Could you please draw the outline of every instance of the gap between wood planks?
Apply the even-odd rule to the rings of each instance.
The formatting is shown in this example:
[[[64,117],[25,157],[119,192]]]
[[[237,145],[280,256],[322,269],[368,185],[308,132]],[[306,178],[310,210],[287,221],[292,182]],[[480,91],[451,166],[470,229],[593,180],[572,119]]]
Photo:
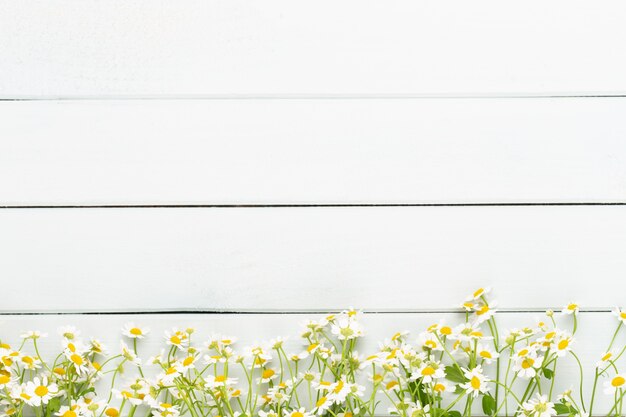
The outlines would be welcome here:
[[[539,206],[626,206],[626,202],[511,202],[509,203],[340,203],[318,204],[213,204],[87,204],[33,205],[0,205],[0,209],[88,209],[92,208],[96,209],[109,208],[119,209],[130,208],[242,208],[322,208],[326,207],[330,208],[355,207],[500,207]]]
[[[338,313],[343,310],[282,310],[278,311],[266,310],[227,310],[193,309],[186,310],[181,310],[127,311],[48,311],[0,312],[0,316],[49,316],[72,315],[304,315],[327,314]],[[402,309],[400,310],[363,310],[363,314],[414,314],[418,315],[429,314],[447,314],[454,313],[463,314],[463,310],[455,309],[421,310],[417,309]],[[498,309],[498,314],[543,313],[548,309],[552,309],[556,312],[560,311],[562,307],[548,307],[544,309],[540,308],[520,309]],[[611,313],[612,309],[600,308],[589,308],[585,309],[580,309],[580,313]]]

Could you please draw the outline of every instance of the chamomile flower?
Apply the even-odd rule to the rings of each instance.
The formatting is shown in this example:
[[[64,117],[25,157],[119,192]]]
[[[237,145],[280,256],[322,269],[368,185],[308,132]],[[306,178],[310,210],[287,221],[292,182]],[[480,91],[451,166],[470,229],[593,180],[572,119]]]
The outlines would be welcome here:
[[[439,340],[437,335],[427,331],[419,334],[418,338],[418,342],[422,349],[429,351],[442,351],[443,348]]]
[[[80,332],[76,327],[72,326],[63,326],[58,329],[58,333],[65,339],[69,340],[73,340],[77,339],[80,335]]]
[[[466,301],[473,301],[481,299],[483,297],[491,291],[491,287],[485,287],[483,288],[479,288],[466,298]]]
[[[603,354],[598,362],[595,363],[596,368],[603,368],[609,365],[613,359],[614,354],[610,351],[608,351]]]
[[[81,354],[72,352],[66,349],[65,355],[75,369],[76,373],[80,375],[89,372],[87,367],[88,363],[87,359],[82,356]]]
[[[21,364],[25,369],[34,370],[39,369],[41,366],[41,360],[33,356],[27,355],[22,355],[18,358]]]
[[[515,362],[513,367],[513,371],[517,372],[518,377],[524,378],[526,379],[535,377],[537,371],[541,366],[542,360],[543,362],[543,357],[538,357],[533,353],[525,356],[520,356],[516,357]]]
[[[487,384],[487,378],[482,374],[482,366],[478,365],[471,370],[463,368],[464,376],[468,379],[468,383],[460,384],[460,387],[466,390],[466,393],[474,397],[474,398],[481,394],[484,394],[488,392],[490,388]]]
[[[476,353],[478,357],[479,358],[487,364],[491,364],[492,362],[493,361],[499,357],[499,353],[489,347],[482,344],[478,344],[476,349]]]
[[[617,374],[608,381],[604,382],[604,394],[614,394],[617,389],[621,389],[625,388],[626,378],[626,374]]]
[[[120,342],[121,352],[123,356],[126,360],[127,361],[136,365],[139,366],[141,365],[141,360],[133,350],[128,347],[128,345],[122,341]]]
[[[149,328],[141,326],[138,326],[131,322],[125,324],[122,328],[122,334],[127,337],[135,339],[141,339],[145,337],[149,332]]]
[[[266,383],[278,377],[277,376],[275,369],[267,368],[262,370],[260,378],[256,379],[258,383]]]
[[[49,382],[48,378],[44,376],[43,378],[35,377],[26,384],[25,391],[30,398],[27,402],[31,405],[38,407],[42,404],[47,404],[49,400],[58,394],[59,390],[56,384]]]
[[[61,417],[81,417],[85,416],[85,414],[78,404],[73,401],[71,406],[61,406],[59,410],[55,415]]]
[[[349,340],[357,338],[362,336],[363,332],[360,325],[357,321],[350,320],[343,318],[331,325],[331,330],[332,334],[336,335],[338,339],[343,340]]]
[[[573,314],[577,315],[580,309],[579,304],[574,302],[570,302],[562,309],[561,313],[564,314],[569,315]]]
[[[333,401],[327,396],[322,396],[316,401],[315,408],[312,410],[314,414],[321,415],[325,414],[326,411],[333,405]]]
[[[423,362],[421,366],[411,375],[411,379],[415,380],[417,379],[421,379],[422,383],[427,384],[432,383],[435,379],[439,379],[445,377],[443,366],[439,362],[433,361],[429,361],[427,362]]]
[[[443,393],[452,391],[452,390],[448,383],[444,381],[436,381],[433,385],[432,387],[436,394],[442,395]]]
[[[187,341],[188,337],[187,333],[176,328],[171,331],[166,331],[165,336],[166,344],[176,347],[180,349],[185,349],[184,343]]]
[[[231,386],[237,383],[237,378],[231,378],[224,375],[210,375],[204,379],[207,387],[211,388],[215,388],[226,387]]]
[[[296,410],[293,410],[287,413],[285,417],[313,417],[313,414],[312,414],[308,412],[303,407]]]
[[[612,312],[612,314],[616,316],[619,321],[624,324],[626,324],[626,309],[622,309],[616,306]]]
[[[554,408],[554,404],[548,401],[548,397],[545,395],[536,394],[535,398],[528,401],[523,404],[522,407],[526,412],[525,414],[530,417],[551,417],[557,414]]]
[[[493,307],[497,306],[495,301],[489,304],[485,303],[476,306],[475,308],[474,319],[475,323],[479,324],[484,322],[488,320],[495,315],[497,310]]]
[[[571,349],[571,345],[574,340],[570,335],[564,334],[559,335],[555,342],[554,350],[556,351],[557,356],[562,357],[566,355]]]
[[[23,339],[38,339],[40,338],[47,337],[47,333],[43,333],[39,331],[35,330],[31,330],[24,333],[19,336]]]

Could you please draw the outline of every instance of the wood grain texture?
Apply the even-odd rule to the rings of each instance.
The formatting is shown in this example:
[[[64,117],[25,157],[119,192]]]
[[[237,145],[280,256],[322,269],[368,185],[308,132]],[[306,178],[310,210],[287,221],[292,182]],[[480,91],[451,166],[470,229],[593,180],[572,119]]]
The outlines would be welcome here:
[[[573,299],[590,308],[607,308],[624,303],[626,263],[626,206],[582,207],[556,206],[548,207],[449,207],[173,209],[16,209],[0,211],[0,250],[3,254],[0,267],[7,282],[30,282],[35,290],[25,298],[22,285],[8,285],[4,290],[3,311],[66,311],[202,309],[263,311],[337,309],[353,306],[367,310],[440,309],[455,308],[476,286],[493,285],[501,306],[508,308],[542,308],[562,305]]]
[[[626,194],[626,99],[455,99],[375,100],[255,100],[0,102],[0,205],[167,204],[315,204],[575,202],[624,202]]]
[[[53,3],[37,0],[1,1],[0,52],[4,62],[0,69],[0,97],[116,96],[142,96],[262,94],[275,95],[302,94],[443,94],[626,93],[626,59],[621,52],[626,34],[626,4],[616,0],[591,5],[583,1],[560,0],[549,2],[534,0],[516,6],[495,0],[438,2],[403,0],[382,3],[356,0],[342,2],[322,1],[311,3],[288,0],[275,0],[258,3],[243,0],[205,1],[201,0],[81,1],[64,0]]]
[[[297,336],[302,322],[309,318],[319,318],[319,315],[294,315],[290,314],[272,315],[255,314],[245,315],[214,314],[210,315],[117,315],[91,316],[77,315],[55,316],[0,316],[0,336],[3,342],[17,343],[22,331],[36,329],[49,333],[49,338],[40,344],[42,357],[49,358],[56,356],[61,344],[57,331],[58,327],[69,324],[76,325],[84,337],[96,337],[106,344],[111,352],[119,350],[120,328],[129,321],[150,327],[151,333],[138,345],[141,357],[146,358],[159,352],[164,345],[163,332],[174,327],[193,327],[197,330],[193,337],[199,344],[215,333],[237,337],[236,351],[255,343],[264,343],[277,336],[288,337],[285,347],[287,352],[299,352],[303,348]],[[411,331],[410,343],[415,343],[416,335],[430,325],[442,321],[450,324],[462,321],[462,314],[406,314],[365,314],[362,321],[367,335],[359,342],[358,351],[364,355],[376,351],[379,341],[390,337],[397,331]],[[607,313],[581,313],[576,341],[572,347],[582,360],[585,374],[585,392],[587,404],[593,378],[594,365],[607,347],[617,324],[614,316]],[[558,376],[554,391],[555,395],[566,389],[579,389],[573,382],[579,380],[577,364],[572,357],[568,356],[558,360]],[[538,313],[502,313],[497,316],[500,329],[508,329],[535,325],[543,316]],[[597,416],[607,412],[610,407],[607,396],[602,393],[601,378],[596,401]],[[562,327],[571,329],[571,317],[557,319]],[[623,331],[616,343],[621,347],[626,341]],[[384,403],[379,410],[381,415],[387,415]],[[478,403],[474,414],[481,415],[480,407]],[[523,390],[524,385],[520,384],[516,387]]]

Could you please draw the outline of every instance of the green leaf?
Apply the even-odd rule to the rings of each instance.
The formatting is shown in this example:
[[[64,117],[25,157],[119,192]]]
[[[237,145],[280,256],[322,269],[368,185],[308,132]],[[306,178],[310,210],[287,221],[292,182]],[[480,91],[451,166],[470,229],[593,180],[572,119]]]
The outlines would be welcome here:
[[[489,394],[483,396],[482,401],[482,409],[486,416],[490,416],[494,414],[496,407],[496,403],[494,398]]]
[[[569,406],[566,405],[561,403],[558,403],[554,405],[554,408],[558,416],[559,415],[569,415],[571,411]]]
[[[451,381],[458,383],[463,383],[467,381],[467,380],[464,375],[462,370],[456,365],[449,365],[451,366],[446,366],[445,369],[446,378]]]
[[[48,403],[47,408],[51,414],[56,412],[60,409],[61,405],[61,403],[60,398],[56,397],[51,399],[50,399]]]
[[[447,413],[449,417],[462,417],[462,413],[456,410],[451,410]]]
[[[553,376],[554,374],[553,370],[547,368],[543,368],[543,374],[546,378],[550,380]]]

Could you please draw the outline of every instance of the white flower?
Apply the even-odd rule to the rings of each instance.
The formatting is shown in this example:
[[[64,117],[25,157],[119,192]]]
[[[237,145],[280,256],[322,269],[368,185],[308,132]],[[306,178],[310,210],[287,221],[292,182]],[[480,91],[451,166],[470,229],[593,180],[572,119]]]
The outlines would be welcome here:
[[[165,339],[167,344],[176,347],[180,349],[184,349],[184,343],[188,338],[187,333],[176,328],[175,328],[170,332],[165,331]]]
[[[321,396],[317,401],[313,410],[313,413],[319,415],[323,415],[333,403],[333,401],[327,396]]]
[[[479,324],[484,322],[488,320],[495,315],[496,311],[495,307],[497,302],[493,301],[489,304],[483,303],[478,305],[474,307],[475,311],[474,319],[475,323]]]
[[[88,367],[87,369],[88,362],[82,355],[78,353],[74,353],[68,350],[64,352],[67,358],[72,364],[76,371],[78,375],[88,372]]]
[[[47,337],[47,333],[43,333],[39,331],[35,330],[31,330],[24,333],[20,335],[21,338],[26,339],[37,339],[45,337]]]
[[[466,392],[476,398],[480,394],[484,394],[489,391],[486,377],[482,373],[482,368],[479,364],[471,370],[469,370],[464,368],[463,370],[465,377],[469,380],[467,383],[459,385],[466,390]]]
[[[548,401],[547,396],[543,395],[536,394],[536,397],[524,403],[522,406],[526,413],[530,417],[549,417],[557,415],[553,403]]]
[[[303,407],[297,410],[291,410],[293,411],[287,413],[286,416],[287,417],[313,417],[313,414],[310,413],[305,410]]]
[[[41,360],[32,356],[26,355],[21,355],[19,358],[21,363],[26,369],[33,370],[37,369],[41,367]]]
[[[612,314],[616,316],[618,320],[624,324],[626,324],[626,310],[622,309],[618,308],[620,307],[615,307],[615,308],[612,312]]]
[[[115,394],[116,398],[120,399],[125,400],[136,406],[141,405],[143,401],[141,397],[140,399],[139,393],[133,392],[129,390],[122,390],[112,389],[113,394]]]
[[[578,304],[574,302],[569,302],[562,310],[562,314],[566,314],[569,315],[574,314],[578,314],[579,310],[580,309]]]
[[[130,362],[138,366],[141,365],[141,360],[134,351],[129,348],[122,340],[120,344],[123,357],[129,362]]]
[[[31,405],[38,407],[42,404],[47,404],[49,400],[58,394],[59,390],[56,384],[50,383],[45,375],[42,379],[36,377],[31,381],[26,384],[25,392],[30,398],[27,402]]]
[[[443,381],[437,381],[433,386],[433,390],[440,395],[446,392],[447,392],[451,391],[451,388],[447,382]]]
[[[492,349],[486,346],[481,345],[483,344],[478,344],[477,349],[476,347],[476,352],[479,358],[480,358],[487,364],[491,364],[493,360],[497,359],[499,357],[499,353]]]
[[[444,350],[436,335],[430,332],[421,332],[418,337],[418,342],[421,347],[426,350],[439,351]]]
[[[150,330],[146,327],[142,327],[138,326],[131,322],[124,324],[122,330],[122,334],[127,337],[137,339],[144,338],[148,334]]]
[[[423,362],[416,372],[412,374],[410,379],[414,380],[421,379],[424,384],[428,384],[432,382],[436,379],[439,379],[445,377],[445,374],[443,368],[440,363],[432,361],[428,362]]]
[[[354,339],[363,335],[362,329],[358,322],[342,318],[335,323],[331,325],[331,330],[332,334],[337,335],[337,338],[341,340],[347,340]]]
[[[261,373],[261,377],[257,379],[257,383],[266,383],[276,378],[277,376],[275,370],[274,370],[270,368],[266,368],[268,369],[263,369]]]
[[[237,382],[237,378],[231,378],[224,375],[210,375],[205,379],[206,385],[210,388],[214,388],[225,387],[233,385]]]
[[[71,406],[62,406],[59,410],[55,415],[61,417],[82,417],[86,415],[78,404],[73,400]]]
[[[537,370],[541,367],[541,364],[543,360],[543,357],[537,357],[535,352],[531,352],[525,356],[517,356],[515,359],[515,363],[512,369],[517,373],[519,377],[524,378],[533,378],[537,374]]]
[[[483,287],[485,288],[480,288],[475,291],[471,295],[466,298],[466,301],[473,301],[478,300],[480,299],[491,291],[491,287]]]
[[[555,343],[555,349],[557,356],[562,357],[566,355],[571,349],[571,344],[573,343],[574,339],[570,336],[565,333],[561,333]]]
[[[72,326],[63,326],[58,329],[58,333],[63,337],[68,340],[74,340],[78,338],[79,335],[80,337],[80,332],[76,327]]]
[[[596,362],[596,367],[599,368],[604,367],[609,365],[613,358],[613,352],[609,351],[605,353],[601,357],[600,361]]]
[[[626,382],[626,376],[623,374],[617,374],[609,381],[604,382],[604,390],[605,394],[614,394],[617,389],[623,389]]]

